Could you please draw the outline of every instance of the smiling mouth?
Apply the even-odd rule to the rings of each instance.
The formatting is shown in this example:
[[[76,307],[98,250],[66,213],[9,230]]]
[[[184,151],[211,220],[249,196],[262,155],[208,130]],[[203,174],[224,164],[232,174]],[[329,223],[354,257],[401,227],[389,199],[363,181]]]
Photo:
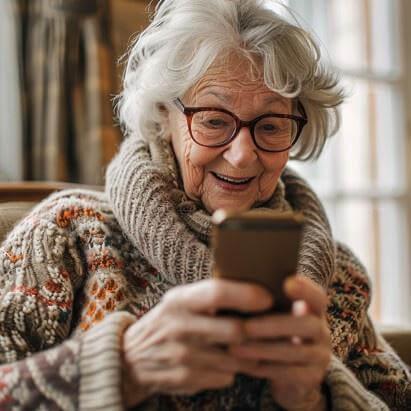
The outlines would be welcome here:
[[[239,178],[229,177],[221,174],[215,173],[217,172],[212,172],[213,176],[217,178],[219,180],[228,183],[236,185],[243,185],[248,183],[252,181],[255,177],[249,177]]]

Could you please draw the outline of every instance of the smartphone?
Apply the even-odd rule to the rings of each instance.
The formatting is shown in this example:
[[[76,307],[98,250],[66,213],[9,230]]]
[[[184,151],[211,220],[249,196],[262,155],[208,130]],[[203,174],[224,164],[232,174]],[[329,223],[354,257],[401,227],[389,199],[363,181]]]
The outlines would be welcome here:
[[[214,268],[213,273],[214,277],[256,283],[269,289],[274,298],[274,305],[271,311],[278,312],[290,312],[292,303],[283,291],[283,284],[287,276],[294,275],[296,272],[303,228],[303,217],[301,213],[252,210],[244,213],[232,213],[222,210],[217,210],[212,217],[213,225],[212,247],[214,255]],[[224,312],[224,314],[234,314],[244,316],[249,316],[240,313]]]

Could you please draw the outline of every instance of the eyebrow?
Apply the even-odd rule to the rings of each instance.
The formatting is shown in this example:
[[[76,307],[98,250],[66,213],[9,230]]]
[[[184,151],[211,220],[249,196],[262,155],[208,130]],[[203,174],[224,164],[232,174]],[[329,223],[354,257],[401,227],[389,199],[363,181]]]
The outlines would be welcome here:
[[[278,102],[279,103],[280,103],[286,107],[286,103],[284,101],[283,97],[277,96],[268,96],[264,98],[263,103],[266,105]],[[233,99],[229,94],[224,94],[214,91],[210,91],[206,94],[210,94],[216,97],[221,100],[225,103],[232,103]]]

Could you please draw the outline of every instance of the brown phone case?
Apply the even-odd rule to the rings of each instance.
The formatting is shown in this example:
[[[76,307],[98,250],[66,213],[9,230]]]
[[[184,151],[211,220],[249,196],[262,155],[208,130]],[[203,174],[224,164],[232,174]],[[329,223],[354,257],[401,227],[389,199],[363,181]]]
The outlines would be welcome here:
[[[289,312],[291,308],[291,302],[283,292],[283,283],[286,277],[296,273],[297,264],[303,226],[303,216],[299,213],[288,212],[284,213],[253,210],[242,214],[229,213],[219,209],[213,216],[213,230],[212,245],[215,259],[214,276],[216,277],[257,283],[266,287],[272,292],[274,299],[273,312]]]

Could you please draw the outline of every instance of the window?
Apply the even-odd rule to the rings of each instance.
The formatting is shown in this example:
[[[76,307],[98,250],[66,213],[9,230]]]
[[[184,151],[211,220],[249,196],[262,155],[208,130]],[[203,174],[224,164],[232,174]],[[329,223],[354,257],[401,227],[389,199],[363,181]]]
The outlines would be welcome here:
[[[0,75],[0,88],[1,92],[0,97],[0,181],[7,180],[21,180],[23,175],[22,140],[21,142],[22,130],[22,126],[20,92],[20,85],[18,55],[17,56],[18,29],[13,11],[13,4],[9,1],[0,0],[0,53],[2,64]]]
[[[406,0],[309,0],[305,1],[289,0],[287,4],[295,11],[300,22],[315,34],[322,45],[323,53],[341,74],[349,96],[341,108],[342,122],[340,132],[328,142],[320,159],[313,163],[291,162],[291,166],[300,171],[310,182],[322,199],[329,215],[335,237],[349,245],[366,266],[373,283],[373,303],[371,310],[373,318],[380,322],[393,323],[411,322],[411,274],[409,253],[410,245],[410,188],[408,164],[411,160],[407,138],[406,119],[407,89],[404,76],[405,70],[402,62],[401,45],[407,43],[401,30],[400,16],[411,9]]]

